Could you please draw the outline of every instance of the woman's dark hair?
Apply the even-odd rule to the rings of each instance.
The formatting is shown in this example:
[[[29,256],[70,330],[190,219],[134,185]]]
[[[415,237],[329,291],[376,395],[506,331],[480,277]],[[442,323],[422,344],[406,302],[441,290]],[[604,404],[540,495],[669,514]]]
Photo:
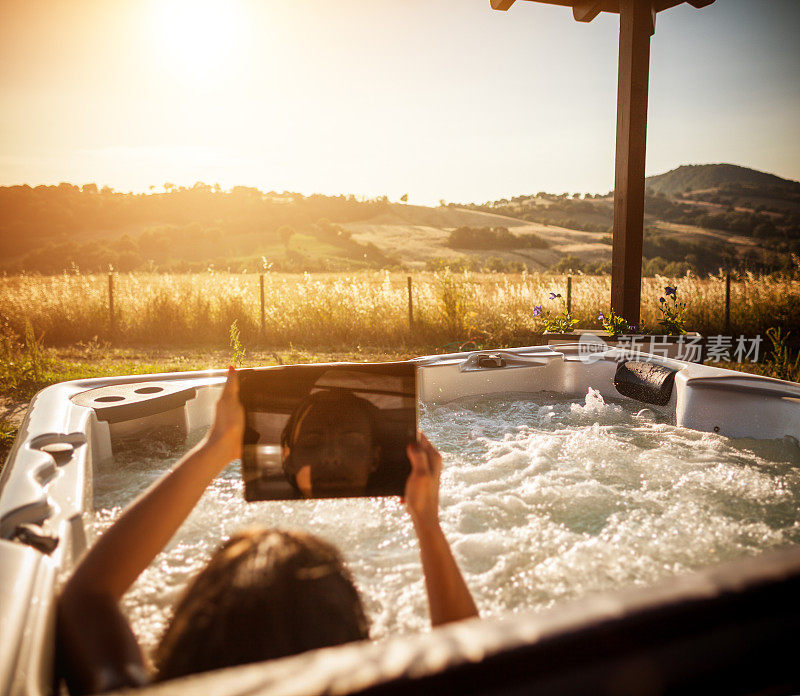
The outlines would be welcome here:
[[[367,415],[374,444],[378,440],[377,407],[366,399],[356,396],[349,391],[338,389],[328,389],[310,393],[295,409],[284,427],[281,436],[282,451],[286,452],[288,447],[290,454],[283,457],[282,464],[284,472],[295,490],[299,493],[299,489],[296,482],[297,471],[292,461],[291,453],[298,428],[303,419],[313,407],[319,404],[335,402],[340,405],[342,411],[360,409],[364,411]]]
[[[155,657],[159,680],[241,664],[288,656],[309,650],[368,638],[368,625],[358,593],[338,550],[328,543],[310,534],[277,530],[256,529],[238,533],[222,545],[188,588],[178,604],[173,620],[162,638]]]

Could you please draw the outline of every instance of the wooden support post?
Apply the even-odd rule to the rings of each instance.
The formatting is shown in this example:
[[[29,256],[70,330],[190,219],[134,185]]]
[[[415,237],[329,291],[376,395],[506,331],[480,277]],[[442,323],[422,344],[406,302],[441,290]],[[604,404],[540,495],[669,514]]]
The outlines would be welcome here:
[[[725,292],[725,329],[726,335],[730,336],[731,334],[730,312],[731,298],[731,280],[730,273],[726,273]]]
[[[567,280],[566,303],[567,308],[567,312],[571,314],[572,289],[572,277],[568,275]]]
[[[114,339],[115,329],[114,294],[114,277],[112,272],[109,272],[108,274],[109,318],[109,331],[111,339]]]
[[[614,193],[614,220],[612,244],[612,282],[611,305],[613,310],[630,324],[639,326],[640,317],[642,248],[644,205],[646,130],[650,39],[654,26],[652,4],[647,0],[619,0],[620,26],[615,188]]]
[[[414,325],[413,312],[412,283],[412,277],[408,275],[407,279],[408,297],[408,312],[409,330],[413,332]]]
[[[265,277],[263,273],[259,277],[260,291],[260,336],[262,343],[265,341],[265,326],[266,322],[265,311]]]

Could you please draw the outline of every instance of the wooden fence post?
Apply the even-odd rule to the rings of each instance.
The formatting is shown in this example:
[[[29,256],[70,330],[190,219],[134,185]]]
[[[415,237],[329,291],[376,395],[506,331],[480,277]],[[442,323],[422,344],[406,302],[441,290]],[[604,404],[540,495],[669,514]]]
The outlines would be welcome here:
[[[726,273],[725,290],[725,329],[726,335],[731,336],[730,308],[731,302],[731,279],[730,272]]]
[[[571,313],[572,288],[572,277],[568,275],[567,282],[567,290],[566,297],[567,313]]]
[[[265,342],[265,326],[266,322],[265,313],[265,277],[263,273],[259,276],[260,292],[260,333],[261,341]]]
[[[414,325],[413,312],[412,283],[412,277],[408,275],[407,279],[408,295],[408,312],[409,330],[413,332]]]
[[[114,295],[114,286],[113,273],[109,271],[108,276],[109,314],[109,330],[111,339],[114,339],[115,329]]]

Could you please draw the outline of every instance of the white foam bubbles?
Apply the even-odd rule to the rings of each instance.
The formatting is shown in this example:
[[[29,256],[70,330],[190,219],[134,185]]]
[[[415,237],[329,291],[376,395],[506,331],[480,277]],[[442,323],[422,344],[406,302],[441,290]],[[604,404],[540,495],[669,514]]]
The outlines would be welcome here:
[[[667,576],[800,540],[800,450],[794,442],[734,441],[669,425],[656,413],[607,402],[593,389],[581,400],[544,393],[524,399],[509,395],[421,408],[421,426],[444,456],[441,521],[482,614],[491,615],[547,606],[591,592],[633,584],[649,584]],[[427,604],[413,529],[398,500],[392,498],[298,502],[244,503],[238,465],[232,465],[213,482],[185,524],[125,597],[124,607],[144,648],[152,650],[169,620],[172,605],[189,578],[200,569],[221,541],[242,527],[254,525],[301,528],[321,536],[341,548],[360,587],[375,639],[428,626]],[[100,532],[117,517],[122,507],[179,457],[185,444],[131,447],[97,475],[95,528]]]

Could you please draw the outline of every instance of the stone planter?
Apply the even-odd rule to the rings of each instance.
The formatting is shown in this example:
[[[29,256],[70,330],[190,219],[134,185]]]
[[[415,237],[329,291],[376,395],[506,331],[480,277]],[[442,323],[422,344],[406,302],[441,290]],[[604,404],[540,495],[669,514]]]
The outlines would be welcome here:
[[[626,334],[614,338],[602,329],[576,329],[569,333],[555,333],[545,332],[544,337],[547,345],[556,345],[570,343],[592,344],[599,345],[603,342],[610,347],[622,348],[632,352],[648,353],[683,360],[690,362],[702,363],[706,355],[705,340],[703,336],[696,332],[690,332],[685,335],[658,335]]]

